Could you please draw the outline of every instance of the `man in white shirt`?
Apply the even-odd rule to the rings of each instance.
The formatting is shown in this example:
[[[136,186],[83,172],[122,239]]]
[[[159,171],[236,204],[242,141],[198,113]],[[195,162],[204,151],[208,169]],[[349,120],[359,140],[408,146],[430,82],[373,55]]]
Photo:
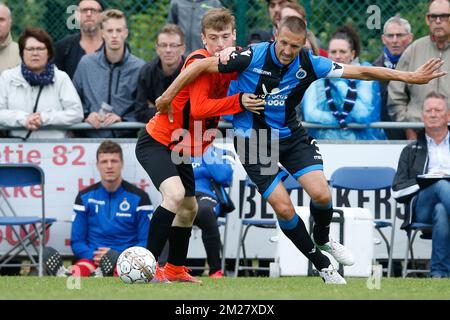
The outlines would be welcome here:
[[[433,224],[432,233],[432,251],[430,276],[435,278],[450,277],[450,179],[446,178],[450,176],[450,151],[448,121],[449,108],[447,98],[441,94],[433,91],[426,96],[422,111],[422,117],[425,127],[425,132],[418,135],[418,139],[405,147],[400,157],[396,176],[393,183],[394,197],[400,202],[407,202],[416,194],[414,222],[429,223]],[[423,174],[436,177],[435,181],[430,180],[430,185],[419,186],[416,177]]]

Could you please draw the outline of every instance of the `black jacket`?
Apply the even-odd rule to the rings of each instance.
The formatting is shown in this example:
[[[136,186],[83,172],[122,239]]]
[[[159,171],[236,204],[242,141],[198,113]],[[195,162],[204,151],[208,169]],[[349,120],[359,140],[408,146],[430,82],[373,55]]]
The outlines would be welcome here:
[[[139,76],[137,91],[135,110],[135,117],[137,121],[147,123],[154,115],[157,111],[155,107],[149,107],[149,102],[154,105],[156,100],[170,85],[179,74],[186,58],[182,57],[182,61],[174,73],[168,76],[165,75],[162,69],[160,58],[156,58],[144,65],[141,70]]]
[[[427,172],[428,160],[428,152],[427,143],[424,131],[421,131],[418,135],[417,141],[412,142],[405,147],[402,152],[399,159],[397,171],[394,180],[392,188],[393,190],[393,197],[399,202],[404,203],[409,201],[419,190],[419,186],[416,179],[417,175],[423,174]]]
[[[393,197],[399,202],[404,203],[409,201],[419,190],[419,186],[416,179],[417,175],[428,173],[428,164],[429,160],[427,143],[424,130],[418,134],[418,140],[407,145],[403,150],[400,156],[398,164],[397,172],[395,176],[392,188],[393,190]]]
[[[86,54],[83,48],[81,48],[80,43],[81,36],[78,32],[78,34],[69,35],[59,41],[55,45],[55,63],[59,69],[67,73],[71,79],[72,79],[77,67],[80,60]]]

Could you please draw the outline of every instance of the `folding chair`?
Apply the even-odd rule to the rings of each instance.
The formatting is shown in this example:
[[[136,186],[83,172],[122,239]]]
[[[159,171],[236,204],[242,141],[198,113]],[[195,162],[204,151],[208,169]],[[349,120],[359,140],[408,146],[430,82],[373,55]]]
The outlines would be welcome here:
[[[425,234],[431,234],[432,224],[423,223],[419,223],[414,221],[415,211],[416,195],[411,200],[405,203],[405,220],[400,228],[406,232],[407,236],[406,251],[404,261],[402,276],[405,279],[409,273],[429,273],[429,269],[416,269],[413,251],[413,245],[416,238],[418,232],[420,231]],[[411,257],[411,269],[408,269],[409,253]],[[431,237],[421,237],[427,239],[431,239]]]
[[[371,191],[380,192],[380,190],[386,190],[386,192],[390,192],[391,186],[396,172],[395,169],[388,167],[342,167],[333,172],[330,180],[330,184],[333,188],[346,190]],[[394,222],[383,220],[374,220],[374,226],[384,241],[386,245],[388,256],[388,264],[387,273],[389,277],[392,266],[392,250],[394,238],[394,231],[393,222],[395,226],[395,213],[394,211],[392,221]],[[387,227],[392,227],[390,244],[384,233],[380,230]]]
[[[22,265],[9,262],[24,251],[31,262],[30,266],[38,267],[38,276],[43,276],[43,254],[45,243],[45,232],[57,219],[45,218],[45,197],[44,188],[45,182],[44,173],[39,166],[32,164],[0,164],[0,201],[6,203],[6,208],[3,208],[0,202],[0,225],[9,226],[18,240],[16,244],[6,252],[0,255],[0,269],[4,267],[17,267]],[[35,185],[40,185],[42,191],[41,204],[41,215],[18,215],[8,200],[4,190],[1,188],[14,187],[34,186]],[[38,257],[37,262],[30,248],[34,250]],[[40,241],[38,247],[34,244],[36,240]],[[27,225],[31,225],[30,231],[26,229]],[[24,236],[21,238],[21,230]]]

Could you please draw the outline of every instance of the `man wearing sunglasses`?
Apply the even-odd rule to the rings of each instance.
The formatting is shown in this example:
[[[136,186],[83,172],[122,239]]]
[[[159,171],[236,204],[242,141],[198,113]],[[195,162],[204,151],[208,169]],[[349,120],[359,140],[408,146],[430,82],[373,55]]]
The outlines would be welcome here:
[[[404,51],[395,69],[405,71],[412,71],[430,59],[438,57],[445,61],[450,62],[450,0],[431,0],[429,4],[428,11],[425,18],[430,30],[430,34],[415,41]],[[431,91],[435,91],[446,96],[450,96],[450,73],[445,76],[433,80],[425,85],[412,85],[396,81],[391,81],[388,88],[388,111],[390,115],[395,121],[412,122],[420,122],[421,107],[427,94]],[[417,136],[416,132],[411,129],[406,129],[406,136],[408,140],[415,140]],[[445,62],[440,71],[450,71],[450,64]]]

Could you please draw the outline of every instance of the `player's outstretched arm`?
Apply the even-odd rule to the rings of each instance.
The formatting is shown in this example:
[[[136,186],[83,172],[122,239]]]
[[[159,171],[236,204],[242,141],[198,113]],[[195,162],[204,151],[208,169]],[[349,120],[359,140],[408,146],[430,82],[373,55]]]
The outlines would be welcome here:
[[[444,64],[444,61],[439,58],[433,58],[429,60],[415,71],[411,72],[402,71],[383,67],[369,67],[363,66],[345,65],[342,77],[343,78],[366,80],[392,80],[405,82],[411,84],[425,84],[433,79],[444,76],[448,73],[444,71],[438,71],[440,67]]]
[[[182,71],[162,95],[157,99],[155,104],[157,108],[161,113],[166,113],[172,101],[179,92],[187,85],[193,82],[201,73],[206,72],[212,73],[213,72],[219,72],[218,67],[218,63],[219,59],[216,57],[211,57],[203,59],[199,59],[195,61]]]

